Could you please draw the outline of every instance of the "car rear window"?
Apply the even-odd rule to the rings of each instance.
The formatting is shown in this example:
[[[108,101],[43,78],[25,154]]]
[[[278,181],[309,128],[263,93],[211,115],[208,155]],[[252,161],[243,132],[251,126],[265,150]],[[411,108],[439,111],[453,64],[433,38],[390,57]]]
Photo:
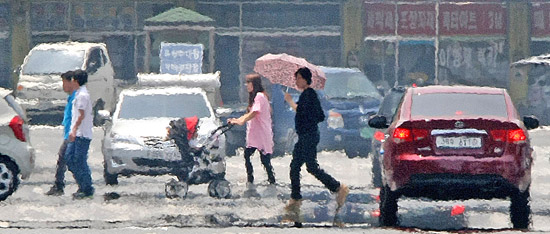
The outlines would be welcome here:
[[[432,117],[455,116],[494,116],[507,118],[507,109],[505,99],[502,94],[487,94],[465,93],[432,93],[426,94],[413,95],[411,110],[411,117]]]

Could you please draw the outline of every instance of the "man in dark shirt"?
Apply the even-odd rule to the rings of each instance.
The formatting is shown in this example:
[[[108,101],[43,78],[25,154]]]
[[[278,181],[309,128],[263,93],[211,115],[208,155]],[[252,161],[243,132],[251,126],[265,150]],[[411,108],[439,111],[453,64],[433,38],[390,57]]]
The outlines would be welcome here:
[[[318,127],[318,123],[324,121],[325,116],[316,92],[310,87],[312,80],[312,73],[308,68],[304,67],[298,69],[295,73],[296,83],[297,87],[303,91],[299,98],[298,103],[294,102],[290,94],[285,93],[285,101],[296,111],[295,122],[296,132],[298,136],[298,140],[294,147],[292,160],[290,165],[291,197],[288,204],[285,208],[287,212],[294,212],[299,211],[302,197],[300,191],[300,174],[301,166],[305,163],[307,167],[307,171],[313,175],[327,187],[331,192],[336,193],[337,211],[343,205],[349,192],[349,188],[345,185],[336,180],[319,167],[317,160],[317,145],[320,139]]]

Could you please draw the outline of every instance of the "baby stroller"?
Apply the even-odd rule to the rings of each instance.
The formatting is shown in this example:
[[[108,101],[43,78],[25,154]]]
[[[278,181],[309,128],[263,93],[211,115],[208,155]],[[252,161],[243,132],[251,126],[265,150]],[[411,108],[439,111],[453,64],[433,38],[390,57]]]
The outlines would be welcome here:
[[[165,186],[165,193],[168,198],[187,197],[188,185],[193,185],[209,183],[208,190],[208,194],[213,197],[220,198],[229,198],[231,195],[230,184],[225,178],[225,160],[222,154],[211,155],[210,151],[218,147],[218,138],[233,126],[228,124],[219,127],[210,133],[207,139],[204,140],[199,148],[190,147],[189,142],[196,130],[198,124],[198,120],[195,116],[190,118],[182,118],[170,121],[168,132],[168,137],[174,141],[181,155],[181,160],[177,162],[171,174],[176,176],[179,180],[171,179]]]

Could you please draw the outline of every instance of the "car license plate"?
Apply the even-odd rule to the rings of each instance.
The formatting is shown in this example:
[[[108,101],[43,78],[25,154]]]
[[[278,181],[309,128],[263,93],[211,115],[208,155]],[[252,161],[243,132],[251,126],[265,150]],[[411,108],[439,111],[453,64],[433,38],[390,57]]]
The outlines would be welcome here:
[[[445,137],[440,136],[436,137],[436,146],[439,148],[481,148],[482,142],[480,137]]]

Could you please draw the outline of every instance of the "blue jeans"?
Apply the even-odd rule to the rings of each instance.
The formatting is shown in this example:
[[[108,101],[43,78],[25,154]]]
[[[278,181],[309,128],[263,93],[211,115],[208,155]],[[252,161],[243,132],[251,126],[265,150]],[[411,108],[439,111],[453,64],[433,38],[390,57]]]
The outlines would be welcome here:
[[[68,143],[65,155],[65,158],[69,171],[71,171],[79,187],[79,191],[84,193],[87,195],[91,195],[94,193],[94,189],[92,185],[91,172],[87,162],[89,146],[90,146],[91,139],[80,137],[76,137],[75,141]]]
[[[65,185],[64,180],[64,175],[67,170],[66,160],[65,159],[65,155],[69,141],[68,139],[65,139],[60,147],[58,154],[58,158],[55,177],[55,188],[63,190]]]

